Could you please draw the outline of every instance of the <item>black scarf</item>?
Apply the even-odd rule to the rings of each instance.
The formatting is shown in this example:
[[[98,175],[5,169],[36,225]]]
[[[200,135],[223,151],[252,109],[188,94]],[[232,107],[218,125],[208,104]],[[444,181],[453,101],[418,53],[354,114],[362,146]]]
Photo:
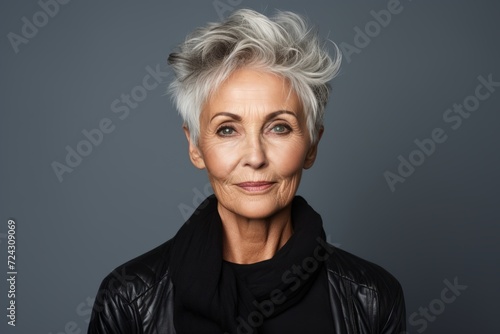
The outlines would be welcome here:
[[[259,263],[259,268],[254,274],[253,283],[261,278],[262,284],[247,286],[244,282],[222,258],[222,224],[217,208],[217,199],[211,194],[196,210],[189,219],[180,229],[174,238],[170,259],[174,292],[174,323],[177,333],[224,333],[237,334],[258,333],[258,328],[265,319],[279,314],[300,301],[307,292],[322,267],[322,262],[314,260],[319,254],[322,258],[326,251],[320,246],[325,244],[325,237],[321,218],[307,203],[302,197],[296,196],[292,203],[292,221],[294,232],[285,245],[277,252],[273,258]]]

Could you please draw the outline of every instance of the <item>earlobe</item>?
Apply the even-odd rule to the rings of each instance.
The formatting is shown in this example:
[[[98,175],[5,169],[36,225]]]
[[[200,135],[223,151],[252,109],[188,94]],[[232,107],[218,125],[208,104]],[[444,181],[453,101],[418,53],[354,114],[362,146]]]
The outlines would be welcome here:
[[[325,128],[321,127],[318,132],[318,136],[316,142],[312,144],[307,153],[304,163],[304,169],[308,169],[312,167],[315,161],[317,155],[318,145],[323,133],[324,129]]]
[[[188,128],[186,126],[182,126],[187,139],[189,146],[189,153],[190,159],[194,166],[199,169],[203,169],[205,168],[205,164],[200,150],[196,144],[191,140],[190,132]]]

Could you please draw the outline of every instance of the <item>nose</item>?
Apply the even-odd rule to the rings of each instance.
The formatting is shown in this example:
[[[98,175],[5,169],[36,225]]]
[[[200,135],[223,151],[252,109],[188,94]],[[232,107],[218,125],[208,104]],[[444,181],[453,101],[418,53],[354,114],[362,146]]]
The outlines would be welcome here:
[[[259,134],[253,135],[247,135],[245,142],[245,147],[243,151],[243,162],[244,166],[248,166],[254,169],[259,169],[265,167],[268,163],[265,146]]]

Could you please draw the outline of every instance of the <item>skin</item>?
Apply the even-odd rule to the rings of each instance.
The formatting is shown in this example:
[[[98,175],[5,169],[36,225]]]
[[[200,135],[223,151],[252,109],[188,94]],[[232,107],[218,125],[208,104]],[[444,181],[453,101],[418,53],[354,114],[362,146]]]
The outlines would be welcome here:
[[[207,170],[208,176],[218,201],[218,209],[223,225],[223,257],[226,261],[243,264],[248,264],[270,259],[287,241],[293,233],[291,217],[291,203],[298,188],[303,170],[311,167],[316,159],[318,142],[311,143],[304,112],[298,96],[290,87],[289,83],[280,76],[250,68],[242,68],[233,73],[204,104],[200,117],[200,135],[197,145],[190,140],[189,129],[183,128],[189,143],[189,153],[192,163],[198,168]],[[322,129],[317,137],[321,138]]]

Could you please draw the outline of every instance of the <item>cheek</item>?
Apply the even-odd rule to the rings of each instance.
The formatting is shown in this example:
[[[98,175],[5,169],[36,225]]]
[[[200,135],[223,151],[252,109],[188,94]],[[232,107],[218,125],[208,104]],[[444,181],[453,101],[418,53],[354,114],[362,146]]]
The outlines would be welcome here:
[[[283,178],[291,181],[301,175],[308,146],[301,137],[294,137],[283,141],[268,143],[267,148],[264,149],[269,165],[266,172],[270,172]],[[205,140],[200,146],[201,151],[209,177],[214,181],[219,182],[228,181],[238,169],[240,158],[241,147],[239,147],[237,141],[224,143],[213,143],[212,140]]]
[[[275,167],[276,172],[283,177],[292,177],[296,175],[300,175],[302,171],[307,150],[307,145],[304,145],[303,140],[298,139],[296,140],[292,140],[288,142],[283,145],[275,146],[272,153],[271,151],[269,157]]]
[[[218,180],[226,179],[230,173],[235,167],[237,163],[237,155],[235,154],[234,145],[222,144],[215,144],[208,142],[203,145],[201,150],[209,177]]]

